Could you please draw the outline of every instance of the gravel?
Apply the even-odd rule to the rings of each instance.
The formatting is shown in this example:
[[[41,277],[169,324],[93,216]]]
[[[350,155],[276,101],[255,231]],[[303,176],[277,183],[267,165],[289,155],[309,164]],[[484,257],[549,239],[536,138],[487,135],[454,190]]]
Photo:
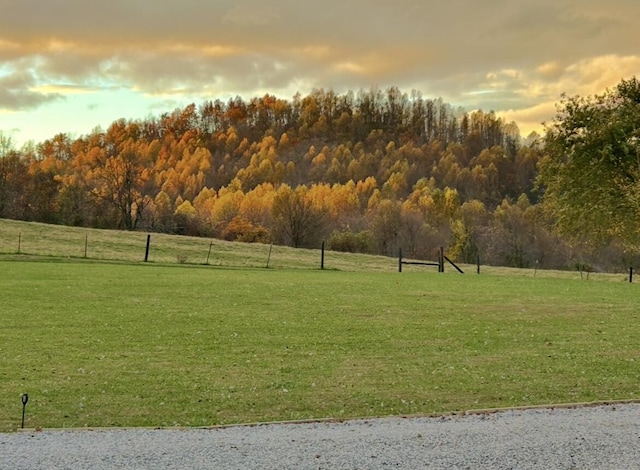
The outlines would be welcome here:
[[[640,404],[619,404],[592,407],[515,410],[484,414],[472,414],[430,418],[386,418],[328,423],[272,424],[206,429],[131,429],[23,432],[0,435],[0,469],[301,469],[391,469],[640,469]]]

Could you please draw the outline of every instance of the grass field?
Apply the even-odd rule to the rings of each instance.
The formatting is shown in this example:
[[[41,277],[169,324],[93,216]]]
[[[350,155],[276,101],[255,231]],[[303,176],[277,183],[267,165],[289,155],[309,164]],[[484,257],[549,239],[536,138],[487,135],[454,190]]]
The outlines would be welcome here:
[[[144,262],[147,237],[147,233],[91,229],[0,219],[0,260],[35,258],[61,258],[78,261],[112,261],[132,263]],[[263,268],[280,269],[319,269],[321,262],[320,246],[315,249],[294,249],[289,247],[229,242],[221,240],[153,233],[151,239],[148,263],[156,264],[209,265],[219,267]],[[325,269],[358,272],[385,272],[390,273],[398,271],[398,258],[326,251],[325,256]],[[628,278],[628,273],[591,273],[582,275],[575,271],[553,271],[482,266],[482,273],[498,275],[576,279],[623,281]],[[410,272],[431,272],[438,268],[428,267],[405,266],[402,270]],[[466,273],[476,273],[476,266],[461,265]],[[437,258],[437,247],[434,247],[432,262]],[[454,270],[447,264],[446,270]]]
[[[287,253],[306,269],[272,269],[151,263],[117,263],[55,257],[36,259],[8,253],[0,258],[0,431],[14,430],[20,425],[21,394],[29,393],[26,427],[141,426],[197,426],[279,420],[427,414],[493,407],[639,398],[640,362],[640,288],[619,276],[607,278],[617,282],[583,281],[550,275],[462,275],[415,268],[399,274],[392,262],[390,270],[319,270],[303,263],[304,254]]]
[[[14,258],[16,254],[26,256],[64,258],[76,260],[87,260],[142,262],[145,258],[147,233],[104,230],[61,226],[0,219],[0,259]],[[310,250],[260,244],[237,243],[220,240],[153,233],[151,239],[148,260],[150,264],[170,264],[203,265],[234,267],[281,269],[285,268],[308,269],[319,269],[321,262],[320,249]],[[325,259],[325,268],[354,271],[398,271],[397,259],[384,257],[332,252]]]

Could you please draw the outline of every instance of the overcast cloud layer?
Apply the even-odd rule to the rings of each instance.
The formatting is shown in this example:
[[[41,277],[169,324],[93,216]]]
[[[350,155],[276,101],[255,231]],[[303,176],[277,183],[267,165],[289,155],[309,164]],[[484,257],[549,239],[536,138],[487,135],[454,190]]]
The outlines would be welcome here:
[[[585,95],[600,93],[625,78],[640,74],[640,57],[638,23],[640,4],[637,0],[481,0],[383,0],[326,0],[318,3],[295,0],[112,0],[108,2],[89,0],[0,0],[0,117],[0,130],[8,130],[7,114],[36,116],[50,105],[73,102],[73,95],[95,96],[92,108],[104,107],[111,93],[134,92],[148,99],[148,109],[140,111],[139,118],[159,111],[152,108],[172,103],[184,105],[183,99],[224,99],[237,95],[249,98],[269,93],[285,98],[317,88],[333,89],[338,92],[396,85],[403,91],[420,90],[426,98],[438,98],[467,109],[493,110],[518,124],[524,133],[539,126],[540,122],[551,118],[561,93]],[[73,111],[82,120],[85,109]]]

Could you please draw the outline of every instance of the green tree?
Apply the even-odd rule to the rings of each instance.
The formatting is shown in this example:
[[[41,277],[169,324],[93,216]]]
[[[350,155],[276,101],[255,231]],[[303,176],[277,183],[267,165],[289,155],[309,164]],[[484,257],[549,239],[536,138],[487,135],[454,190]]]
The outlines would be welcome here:
[[[593,97],[564,97],[558,106],[558,113],[546,130],[546,155],[540,163],[540,171],[537,182],[544,192],[543,201],[555,217],[558,229],[577,238],[588,234],[595,245],[612,238],[620,238],[628,247],[636,245],[640,239],[640,155],[640,83],[635,77],[623,81],[614,89]]]

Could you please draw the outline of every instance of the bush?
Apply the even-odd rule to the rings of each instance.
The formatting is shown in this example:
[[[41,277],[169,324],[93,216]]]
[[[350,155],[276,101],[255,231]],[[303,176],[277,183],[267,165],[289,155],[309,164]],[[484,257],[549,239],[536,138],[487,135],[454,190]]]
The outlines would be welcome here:
[[[349,229],[342,231],[334,231],[329,238],[327,242],[328,249],[335,251],[357,253],[371,253],[374,245],[373,236],[370,231],[353,232]]]
[[[254,225],[250,222],[238,216],[237,216],[232,219],[222,231],[222,238],[229,241],[237,241],[251,243],[269,243],[269,233],[267,229],[259,225]]]

